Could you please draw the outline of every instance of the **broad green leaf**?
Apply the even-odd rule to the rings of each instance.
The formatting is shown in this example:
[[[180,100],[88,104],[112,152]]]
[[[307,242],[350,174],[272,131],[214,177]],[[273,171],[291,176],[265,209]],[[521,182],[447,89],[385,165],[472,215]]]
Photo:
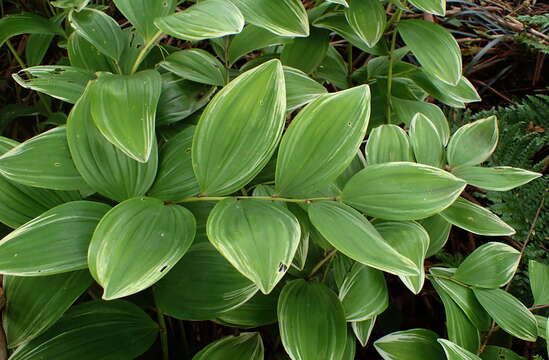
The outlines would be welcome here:
[[[183,120],[189,117],[207,104],[215,93],[216,87],[197,83],[182,79],[174,74],[167,72],[162,75],[162,90],[157,107],[156,122],[156,126],[166,125]]]
[[[194,356],[192,360],[224,360],[228,359],[235,360],[264,360],[264,349],[262,340],[260,334],[257,332],[250,332],[248,333],[242,333],[238,336],[233,335],[225,337],[210,344],[203,349]]]
[[[46,34],[33,34],[28,37],[27,43],[25,49],[25,57],[27,66],[35,66],[41,64],[53,40],[54,35]]]
[[[218,203],[208,218],[207,231],[209,240],[228,261],[245,276],[255,283],[264,294],[268,294],[282,278],[290,267],[300,241],[300,225],[294,215],[288,210],[267,201],[249,199],[239,200],[231,197]]]
[[[438,339],[439,344],[441,344],[448,360],[481,360],[477,355],[452,342],[445,339]]]
[[[154,24],[154,20],[159,17],[167,16],[173,12],[177,3],[176,0],[155,1],[145,0],[113,0],[118,9],[132,24],[143,37],[146,42],[151,41],[155,36],[159,30]]]
[[[10,233],[0,243],[0,273],[19,276],[43,276],[83,269],[87,267],[86,257],[90,241],[94,230],[99,221],[110,208],[109,206],[101,203],[86,201],[75,201],[60,205],[47,211],[41,215]]]
[[[202,195],[226,195],[234,192],[251,181],[268,162],[275,150],[283,129],[286,104],[286,98],[282,65],[278,60],[272,60],[244,73],[228,84],[213,98],[204,111],[198,124],[193,141],[192,161]]]
[[[377,318],[377,316],[370,318],[371,319],[351,323],[352,328],[355,335],[362,347],[366,347]]]
[[[379,221],[374,223],[376,229],[385,240],[401,255],[412,261],[416,266],[416,270],[419,275],[411,276],[398,275],[400,279],[408,289],[417,295],[423,287],[425,279],[424,262],[429,243],[429,235],[425,229],[418,223],[411,221],[404,222],[388,221]]]
[[[349,6],[346,0],[324,0],[330,3],[341,5],[342,5],[346,7],[348,7]]]
[[[86,187],[86,184],[78,172],[70,156],[66,138],[66,131],[65,127],[58,127],[36,136],[20,144],[0,157],[0,173],[8,179],[21,184],[29,186],[59,190],[78,190]]]
[[[371,216],[392,220],[410,220],[426,218],[440,212],[452,204],[458,197],[465,187],[464,181],[440,169],[420,164],[401,162],[396,162],[368,166],[351,178],[343,190],[342,199],[345,203],[353,206]]]
[[[453,171],[454,175],[464,180],[469,184],[484,189],[494,191],[507,191],[527,183],[542,176],[542,174],[518,168],[508,167],[507,166],[493,167],[467,166],[469,167],[459,167]]]
[[[445,290],[441,287],[437,281],[430,281],[443,302],[446,318],[446,327],[449,340],[469,351],[476,353],[480,346],[480,332],[472,323],[464,312],[456,303]]]
[[[248,301],[259,290],[253,283],[243,276],[221,255],[208,242],[194,244],[180,261],[156,284],[154,290],[156,302],[161,312],[175,318],[185,320],[213,320],[221,313],[237,308]]]
[[[201,242],[209,242],[206,232],[206,227],[207,219],[211,211],[215,206],[217,202],[213,201],[200,201],[196,202],[190,202],[185,204],[185,207],[193,213],[197,222],[197,231],[195,237],[194,244]]]
[[[490,211],[482,207],[463,198],[458,198],[451,206],[441,212],[440,215],[450,223],[473,233],[486,236],[502,236],[515,234],[515,230]]]
[[[530,285],[534,299],[534,305],[545,305],[549,304],[549,265],[533,260],[529,260],[528,267],[528,272],[530,281]]]
[[[123,33],[118,24],[114,19],[103,12],[92,8],[88,8],[78,11],[70,10],[68,19],[71,25],[78,34],[95,46],[97,50],[106,55],[116,62],[119,61],[125,46]]]
[[[339,297],[345,312],[346,321],[363,321],[374,317],[383,312],[388,306],[388,301],[389,297],[386,283],[382,272],[378,270],[359,263],[355,263],[345,278],[339,289]]]
[[[237,60],[243,56],[255,50],[275,45],[285,44],[293,41],[292,38],[280,36],[260,27],[250,24],[248,24],[240,34],[234,36],[229,44],[228,53],[228,60],[231,65]]]
[[[211,54],[201,49],[189,49],[171,53],[159,66],[183,78],[200,83],[219,86],[223,86],[227,78],[227,71],[221,62]]]
[[[345,351],[342,357],[341,356],[341,360],[354,360],[356,355],[356,341],[354,336],[348,329],[347,332]]]
[[[285,195],[304,195],[333,182],[347,167],[354,157],[365,135],[369,120],[370,106],[370,94],[368,86],[360,86],[351,89],[321,96],[309,104],[295,117],[282,139],[278,155],[275,180],[277,193]],[[323,117],[317,117],[320,112]]]
[[[445,16],[446,10],[446,0],[410,0],[410,3],[417,8],[425,12],[441,16]]]
[[[197,3],[183,11],[167,16],[157,18],[153,23],[162,31],[174,37],[191,41],[195,41],[226,36],[240,33],[244,26],[244,17],[237,7],[229,1],[221,0],[210,0]]]
[[[323,61],[328,51],[330,39],[328,31],[321,29],[312,29],[310,36],[303,38],[295,38],[294,41],[285,45],[281,53],[281,60],[284,65],[299,69],[308,74],[313,73]],[[303,55],[307,53],[307,57]]]
[[[487,331],[491,324],[489,316],[476,299],[471,289],[447,278],[453,278],[456,269],[448,269],[432,267],[429,272],[433,275],[430,279],[437,290],[437,286],[445,293],[459,306],[475,327],[480,330]]]
[[[95,124],[105,138],[125,154],[138,161],[144,163],[149,160],[154,146],[155,138],[155,114],[161,91],[161,77],[156,70],[148,70],[130,75],[117,75],[106,73],[99,73],[98,78],[89,84],[87,91],[90,103],[91,114]]]
[[[345,10],[345,16],[350,26],[359,37],[363,41],[370,47],[374,47],[382,37],[385,30],[387,17],[383,5],[377,0],[349,0],[349,6]]]
[[[7,297],[3,318],[3,323],[7,338],[8,347],[13,348],[34,338],[42,333],[55,323],[72,304],[92,283],[92,279],[87,270],[84,270],[49,276],[31,277],[23,277],[5,276],[3,287]]]
[[[448,144],[447,153],[448,165],[452,168],[477,165],[483,162],[489,158],[497,146],[499,130],[498,129],[497,119],[494,115],[489,117],[467,124],[459,128],[453,135]]]
[[[160,160],[158,173],[155,181],[148,193],[151,196],[166,201],[176,201],[198,195],[199,189],[192,166],[191,152],[192,138],[196,127],[192,126],[185,129],[162,145],[159,156]]]
[[[23,13],[14,15],[5,16],[0,19],[0,47],[10,38],[17,35],[26,34],[41,34],[64,35],[63,30],[56,24],[54,22],[35,14],[27,13]]]
[[[547,329],[548,317],[546,316],[534,315],[536,319],[538,331],[537,332],[538,336],[546,340],[547,340]]]
[[[323,62],[319,66],[316,72],[316,78],[325,80],[331,83],[339,89],[346,89],[350,87],[350,82],[348,74],[348,67],[340,53],[331,45],[328,49],[327,54]]]
[[[309,36],[309,24],[307,14],[303,5],[300,0],[279,0],[275,2],[268,0],[228,0],[239,8],[244,16],[246,22],[264,28],[277,35],[288,37],[305,37]]]
[[[272,291],[269,295],[265,295],[260,292],[258,292],[250,299],[243,304],[231,310],[219,313],[216,319],[228,326],[234,326],[240,328],[251,328],[273,324],[277,322],[277,303],[280,291]]]
[[[158,160],[158,149],[155,141],[148,163],[139,162],[127,156],[103,136],[94,124],[91,114],[89,94],[85,93],[72,109],[67,122],[67,139],[71,155],[77,169],[89,187],[106,197],[118,201],[123,201],[133,197],[144,195],[151,186],[156,176]]]
[[[342,306],[336,295],[324,285],[318,282],[308,282],[302,279],[298,279],[286,284],[281,293],[278,304],[278,317],[280,334],[284,348],[292,360],[316,360],[321,353],[322,358],[328,360],[337,360],[341,359],[345,351],[347,336],[347,331],[344,313]]]
[[[123,202],[116,206],[103,217],[97,226],[89,246],[88,261],[91,274],[100,285],[104,288],[103,299],[109,300],[133,294],[149,287],[161,278],[180,260],[191,245],[195,236],[196,222],[191,212],[179,205],[165,205],[161,200],[150,198],[134,198]]]
[[[399,275],[417,275],[417,269],[413,262],[398,253],[393,247],[389,245],[361,213],[346,205],[333,201],[313,202],[309,207],[309,215],[312,223],[331,245],[347,256],[361,263],[377,269]]]
[[[385,55],[388,51],[385,41],[379,41],[375,47],[369,47],[352,28],[349,24],[343,12],[336,12],[334,13],[329,13],[316,19],[313,23],[313,26],[327,29],[335,32],[348,41],[354,46],[370,54],[377,55]]]
[[[537,326],[536,319],[532,313],[517,299],[510,294],[500,289],[487,289],[473,288],[473,292],[478,300],[484,308],[501,328],[508,333],[518,338],[528,341],[535,342],[537,337]]]
[[[462,72],[462,64],[460,48],[457,42],[450,32],[440,25],[420,19],[413,19],[400,22],[398,26],[399,33],[416,58],[426,71],[433,75],[442,81],[450,85],[456,85],[460,81]],[[429,39],[428,43],[425,39]]]
[[[68,66],[36,66],[24,69],[12,75],[15,81],[22,87],[44,93],[58,99],[71,103],[75,103],[82,94],[88,82],[94,79],[94,75],[90,72],[79,68]]]
[[[97,48],[82,36],[75,32],[74,32],[68,37],[67,50],[71,66],[87,70],[93,72],[102,71],[113,72],[114,63],[105,55],[96,49]]]
[[[431,330],[423,329],[411,329],[409,330],[394,332],[383,337],[374,342],[375,348],[380,355],[385,360],[400,360],[404,359],[409,360],[446,360],[443,349],[437,342],[438,335]]]
[[[489,345],[485,349],[480,356],[484,360],[527,360],[526,358],[518,355],[511,350],[506,348],[497,346]]]
[[[409,126],[414,116],[419,112],[429,119],[436,128],[442,141],[444,146],[446,146],[450,137],[450,130],[448,122],[445,115],[439,107],[433,104],[422,101],[409,100],[392,97],[391,102],[391,106],[400,121]]]
[[[434,76],[430,76],[427,70],[421,69],[417,69],[419,70],[405,74],[405,77],[413,80],[414,84],[421,88],[425,92],[433,97],[437,100],[451,107],[458,108],[465,108],[465,103],[462,101],[457,99],[450,94],[446,92],[441,90],[438,86],[436,86],[433,80]]]
[[[68,360],[78,359],[85,360],[110,359],[133,359],[146,351],[155,341],[158,331],[158,326],[145,312],[132,303],[118,300],[109,302],[93,301],[77,305],[70,310],[52,327],[40,336],[21,346],[10,356],[10,360],[24,360],[45,359]]]
[[[426,117],[423,114],[419,113],[414,116],[411,122],[410,129],[410,140],[414,153],[416,162],[441,168],[445,165],[445,158],[444,147],[441,136],[433,123]]]
[[[381,125],[372,130],[368,138],[366,149],[366,159],[368,165],[372,165],[390,162],[407,161],[413,162],[414,158],[408,136],[404,130],[395,125]]]
[[[292,262],[292,266],[299,270],[304,270],[307,261],[310,245],[310,239],[313,226],[310,222],[307,212],[300,207],[296,204],[289,203],[288,208],[294,215],[298,221],[301,229],[300,234],[300,241],[296,253]]]
[[[90,0],[58,0],[54,1],[51,1],[51,4],[56,7],[64,9],[70,9],[74,8],[78,11],[82,10],[83,8],[87,6]]]
[[[462,76],[459,81],[456,85],[450,85],[442,81],[435,77],[429,75],[433,74],[424,71],[425,74],[436,88],[441,92],[458,102],[468,103],[481,101],[479,94],[469,80]]]
[[[326,88],[319,83],[309,77],[303,71],[289,67],[284,67],[284,74],[286,89],[286,111],[292,111],[311,102],[320,96],[327,93]]]
[[[437,214],[419,221],[423,228],[428,232],[430,240],[429,245],[427,252],[426,257],[432,256],[439,252],[444,246],[448,240],[451,228],[452,225],[441,216]]]
[[[472,286],[484,288],[498,288],[508,283],[512,278],[515,273],[520,262],[520,252],[506,244],[497,242],[489,242],[479,247],[469,255],[459,266],[455,274],[456,279]]]

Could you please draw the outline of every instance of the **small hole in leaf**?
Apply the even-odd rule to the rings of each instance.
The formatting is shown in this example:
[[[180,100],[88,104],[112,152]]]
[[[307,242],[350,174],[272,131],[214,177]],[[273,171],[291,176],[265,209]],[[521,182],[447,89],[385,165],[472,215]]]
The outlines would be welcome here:
[[[160,270],[161,274],[167,267],[167,265],[164,265]]]
[[[280,263],[278,271],[280,272],[284,272],[288,269],[287,265]]]

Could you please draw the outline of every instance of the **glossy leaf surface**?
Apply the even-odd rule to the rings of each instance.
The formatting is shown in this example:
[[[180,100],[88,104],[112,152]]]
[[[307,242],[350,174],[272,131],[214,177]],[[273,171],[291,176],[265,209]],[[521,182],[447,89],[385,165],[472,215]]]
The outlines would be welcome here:
[[[384,360],[398,360],[402,359],[413,360],[422,360],[426,359],[435,360],[445,360],[444,352],[442,348],[437,342],[438,335],[431,330],[423,329],[413,329],[409,330],[394,332],[383,337],[375,341],[374,345],[377,351]]]
[[[448,240],[451,228],[452,225],[448,222],[441,216],[437,214],[431,217],[423,219],[419,221],[423,228],[428,232],[430,240],[429,245],[427,252],[426,257],[429,257],[435,254],[442,249]]]
[[[448,360],[481,360],[478,356],[454,343],[445,339],[438,339],[438,341],[442,346]]]
[[[352,322],[351,325],[354,333],[356,337],[360,343],[363,348],[368,344],[369,339],[377,318],[376,316],[375,316],[367,320],[356,322]]]
[[[264,354],[263,342],[259,333],[255,332],[253,333],[242,333],[238,336],[227,336],[210,344],[199,352],[193,357],[193,360],[222,360],[226,359],[243,360],[263,360]]]

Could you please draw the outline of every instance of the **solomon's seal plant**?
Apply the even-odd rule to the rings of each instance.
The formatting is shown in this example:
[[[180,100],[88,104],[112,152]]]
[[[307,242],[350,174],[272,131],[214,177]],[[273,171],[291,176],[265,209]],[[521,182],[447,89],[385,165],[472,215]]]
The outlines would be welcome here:
[[[499,141],[497,118],[490,117],[465,125],[452,134],[441,108],[425,100],[429,96],[454,108],[479,99],[473,85],[463,76],[459,45],[444,27],[424,20],[402,18],[403,14],[418,10],[444,16],[444,0],[415,0],[390,6],[393,15],[387,20],[385,5],[375,0],[321,0],[307,11],[299,0],[204,0],[176,10],[176,1],[113,0],[117,8],[131,24],[123,28],[100,7],[83,0],[54,1],[60,22],[29,14],[10,15],[0,20],[0,42],[22,33],[59,35],[69,55],[61,64],[27,67],[12,76],[20,85],[70,104],[67,122],[23,142],[0,138],[0,221],[13,229],[0,243],[0,265],[7,301],[3,320],[12,359],[133,359],[146,352],[159,333],[163,359],[171,356],[165,317],[188,321],[212,321],[246,330],[276,323],[284,351],[293,360],[354,359],[356,340],[365,346],[378,318],[391,301],[385,277],[392,273],[415,295],[423,291],[427,278],[444,305],[446,332],[416,329],[393,332],[374,340],[375,349],[383,359],[478,359],[500,350],[486,344],[496,326],[524,341],[535,341],[547,324],[505,290],[520,263],[521,252],[500,241],[487,242],[468,255],[458,267],[425,266],[425,260],[445,246],[452,225],[483,236],[509,237],[515,230],[464,193],[467,186],[505,192],[541,175],[512,167],[483,167]],[[195,354],[194,359],[273,359],[259,332],[250,331],[217,340]],[[529,268],[537,307],[548,305],[547,266],[535,262]],[[346,61],[330,41],[337,37],[348,44]],[[353,53],[372,54],[355,72]],[[178,47],[160,44],[168,35]],[[158,314],[155,322],[147,313],[152,307]]]

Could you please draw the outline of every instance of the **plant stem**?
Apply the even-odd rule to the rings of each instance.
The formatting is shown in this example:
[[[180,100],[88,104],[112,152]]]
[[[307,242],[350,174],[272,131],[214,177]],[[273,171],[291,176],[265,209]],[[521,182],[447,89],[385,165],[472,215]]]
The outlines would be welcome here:
[[[337,253],[337,249],[333,249],[320,261],[316,264],[307,277],[309,280],[313,276],[321,269],[323,265],[327,262]]]
[[[391,113],[392,103],[391,99],[392,93],[392,86],[393,68],[394,54],[396,46],[397,31],[394,27],[391,39],[391,44],[390,48],[388,69],[387,84],[387,95],[386,116],[387,124],[391,124]],[[402,14],[402,9],[397,9],[395,13],[394,18],[395,19],[394,24],[398,24],[399,21]]]
[[[472,287],[460,281],[453,278],[441,275],[427,274],[426,273],[426,277],[429,278],[438,278],[447,280],[458,284],[464,287],[471,288],[473,288]]]
[[[546,305],[541,305],[535,306],[528,308],[530,311],[534,311],[544,309],[549,308],[549,304],[544,304]]]
[[[149,52],[152,46],[154,46],[157,40],[163,35],[163,31],[158,31],[149,41],[145,43],[137,57],[132,67],[130,74],[134,74],[138,69],[140,65],[146,56]]]
[[[229,58],[229,48],[231,43],[232,37],[230,36],[225,36],[224,39],[224,54],[225,76],[225,84],[229,84],[230,76],[229,72],[231,65],[230,67]]]
[[[279,201],[293,203],[309,203],[317,201],[338,201],[341,199],[338,197],[323,197],[303,199],[297,199],[285,198],[273,196],[232,196],[210,197],[205,196],[203,197],[192,197],[181,200],[175,203],[183,203],[203,201],[220,201],[231,198],[235,198],[239,200],[245,199],[249,199],[269,201]]]
[[[163,314],[157,309],[156,308],[158,322],[160,329],[160,336],[162,352],[163,356],[162,359],[165,360],[169,360],[169,351],[168,344],[167,331],[165,319]]]

